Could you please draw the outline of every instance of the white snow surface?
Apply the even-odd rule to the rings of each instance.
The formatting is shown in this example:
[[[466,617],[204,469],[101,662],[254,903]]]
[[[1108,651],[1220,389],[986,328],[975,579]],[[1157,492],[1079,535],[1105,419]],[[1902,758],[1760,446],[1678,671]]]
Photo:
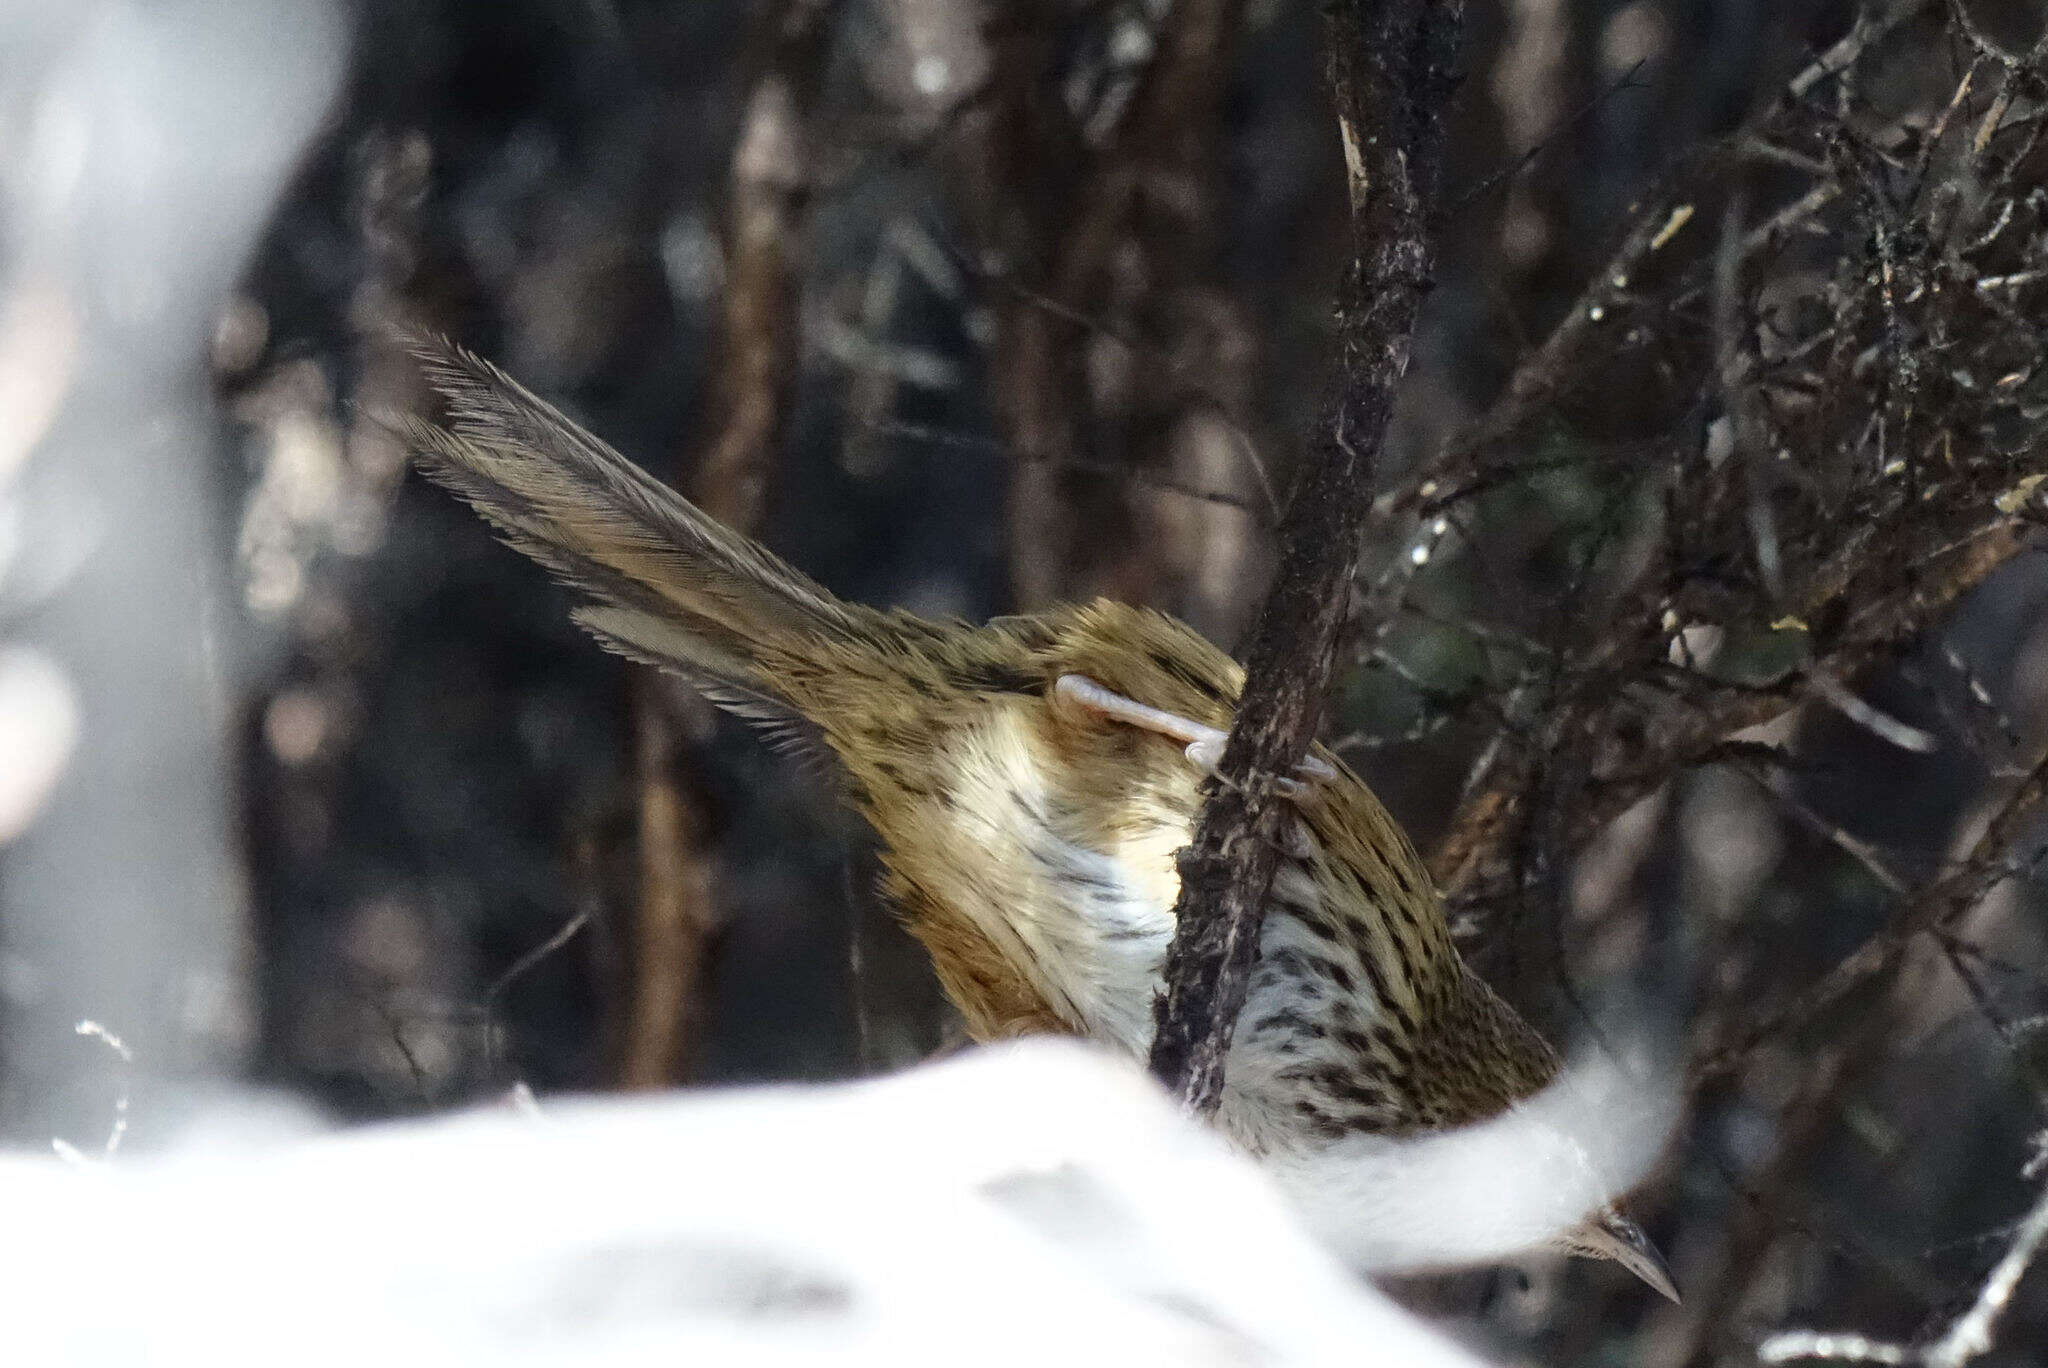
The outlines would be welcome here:
[[[11,1361],[44,1365],[613,1365],[993,1364],[1354,1365],[1472,1368],[1481,1361],[1373,1291],[1300,1231],[1264,1175],[1179,1114],[1128,1065],[1076,1044],[1040,1041],[993,1048],[880,1081],[498,1109],[307,1137],[282,1133],[264,1104],[219,1116],[169,1153],[93,1160],[0,1157],[0,1285]]]

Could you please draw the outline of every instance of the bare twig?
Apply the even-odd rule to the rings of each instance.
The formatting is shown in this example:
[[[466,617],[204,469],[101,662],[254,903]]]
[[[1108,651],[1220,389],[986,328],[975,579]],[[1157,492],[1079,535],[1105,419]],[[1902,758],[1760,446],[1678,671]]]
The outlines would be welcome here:
[[[1970,1306],[1933,1342],[1916,1346],[1874,1340],[1857,1332],[1782,1331],[1765,1340],[1758,1350],[1759,1361],[1769,1364],[1819,1360],[1888,1365],[1918,1365],[1922,1368],[1961,1368],[1992,1349],[1994,1333],[2016,1290],[2048,1236],[2048,1189],[2044,1189],[2016,1230],[2006,1251],[1986,1276]]]
[[[788,407],[798,348],[802,251],[807,213],[815,181],[813,123],[839,0],[781,0],[770,14],[766,58],[749,92],[730,166],[724,238],[726,287],[722,297],[707,394],[706,441],[693,460],[693,490],[703,508],[728,525],[745,529],[757,524]]]
[[[1326,10],[1329,71],[1351,194],[1351,258],[1338,298],[1339,360],[1313,440],[1308,469],[1282,526],[1283,554],[1278,580],[1253,626],[1245,694],[1213,788],[1179,864],[1181,888],[1150,1060],[1152,1071],[1194,1111],[1211,1112],[1222,1097],[1224,1063],[1256,958],[1265,897],[1276,868],[1285,804],[1277,798],[1277,781],[1297,764],[1312,739],[1334,662],[1371,497],[1370,480],[1382,451],[1396,387],[1406,369],[1413,326],[1430,282],[1429,209],[1441,175],[1445,115],[1462,28],[1462,5],[1441,0],[1345,1]]]
[[[591,920],[592,910],[586,907],[575,914],[545,941],[526,952],[494,980],[483,996],[484,1009],[487,1013],[512,985],[542,961],[558,951],[583,930]]]
[[[686,465],[685,484],[700,507],[728,525],[747,531],[758,525],[789,413],[800,341],[803,244],[814,183],[814,123],[840,0],[778,0],[765,17],[763,56],[749,91],[730,165],[725,233],[726,280],[713,347],[703,445]],[[626,999],[621,1008],[616,1076],[628,1088],[659,1088],[683,1080],[700,1020],[709,940],[718,922],[714,904],[715,854],[706,847],[700,797],[692,793],[681,770],[687,761],[676,701],[653,675],[640,674],[632,694],[639,789],[639,885]]]
[[[1468,188],[1453,196],[1439,214],[1444,218],[1453,217],[1500,186],[1514,180],[1554,149],[1567,133],[1575,130],[1603,110],[1613,98],[1626,91],[1649,89],[1648,85],[1638,79],[1646,60],[1638,60],[1626,70],[1508,164],[1485,176]]]
[[[1277,525],[1276,500],[1262,466],[1252,466],[1259,478],[1261,500],[1254,501],[1233,493],[1197,487],[1127,466],[1074,458],[1047,462],[1059,470],[1097,475],[1193,500],[1239,510],[1263,526]],[[1020,462],[1042,459],[1026,453],[1010,452],[1001,442],[971,433],[957,432],[899,420],[883,419],[863,424],[865,430],[880,436],[895,437],[945,448],[998,455],[1008,454]],[[1253,462],[1257,454],[1241,431],[1233,429],[1242,449]]]
[[[1691,1328],[1689,1348],[1681,1361],[1687,1368],[1703,1368],[1722,1359],[1718,1349],[1783,1230],[1778,1214],[1813,1154],[1837,1123],[1840,1103],[1869,1068],[1881,1042],[1887,1038],[1883,1017],[1873,1015],[1824,1047],[1801,1070],[1797,1084],[1772,1119],[1772,1145],[1743,1189],[1746,1200],[1740,1214],[1722,1235],[1713,1278],[1686,1302]]]
[[[1929,8],[1934,0],[1892,0],[1874,13],[1861,13],[1847,35],[1805,68],[1789,83],[1788,92],[1796,99],[1803,99],[1820,85],[1852,67],[1868,47]]]
[[[1397,520],[1422,516],[1445,491],[1483,486],[1491,457],[1584,385],[1602,353],[1667,345],[1683,312],[1691,326],[1710,287],[1684,275],[1677,290],[1661,297],[1648,283],[1718,178],[1737,168],[1758,140],[1777,145],[1790,135],[1815,142],[1818,116],[1807,99],[1825,80],[1850,85],[1856,63],[1878,41],[1932,7],[1931,0],[1905,0],[1870,10],[1845,37],[1792,81],[1776,105],[1744,130],[1691,156],[1640,202],[1620,245],[1544,342],[1519,365],[1488,411],[1454,433],[1383,501],[1383,514]],[[1862,600],[1850,629],[1817,646],[1811,683],[1837,699],[1853,697],[1833,685],[1917,634],[1920,625],[2011,553],[2017,541],[1996,536],[1969,551],[1943,551],[1944,568],[1922,582],[1932,593],[1897,594],[1876,585],[1913,554],[1880,539],[1850,534],[1842,553],[1790,592],[1787,614],[1804,617]],[[1601,763],[1585,793],[1586,822],[1573,818],[1574,844],[1722,736],[1786,710],[1792,702],[1709,688],[1658,700],[1629,699],[1629,725],[1641,763],[1619,784],[1612,761]],[[1495,747],[1431,858],[1433,873],[1461,899],[1487,901],[1508,891],[1500,862],[1524,809],[1517,792],[1527,779],[1526,757],[1510,747]],[[1717,254],[1723,312],[1755,263],[1825,213],[1843,211],[1852,189],[1835,161],[1809,156],[1816,184],[1739,235],[1739,248]],[[1739,366],[1716,368],[1730,411],[1747,416],[1744,471],[1761,474],[1758,430],[1771,374],[1746,357],[1754,342],[1722,331],[1723,342],[1740,341]],[[1646,624],[1617,624],[1621,632],[1601,638],[1607,679],[1627,668],[1617,641],[1630,640],[1632,652],[1661,647]],[[1595,697],[1588,685],[1586,729],[1596,736],[1613,716],[1614,689]],[[1682,475],[1690,498],[1715,483],[1711,470],[1690,464]],[[1919,360],[1894,327],[1892,355],[1902,371]],[[1775,519],[1772,505],[1754,494],[1740,505],[1746,516]],[[1563,680],[1593,679],[1589,658],[1572,660]],[[1758,528],[1751,542],[1764,551],[1785,539]],[[1831,324],[1813,345],[1846,347]],[[1673,610],[1661,596],[1644,604],[1646,618]],[[1923,508],[1914,536],[1936,526]],[[1921,733],[1894,729],[1898,739],[1922,743]],[[1884,287],[1895,304],[1909,283]],[[1895,616],[1888,625],[1868,611],[1879,607]],[[1907,417],[1923,422],[1924,405],[1914,405]],[[1986,157],[1982,138],[1971,156]]]
[[[1168,7],[1148,33],[1151,51],[1132,81],[1119,69],[1115,97],[1077,109],[1047,93],[1066,43],[1054,7],[1006,5],[992,31],[999,95],[977,124],[984,134],[968,172],[978,184],[966,206],[980,242],[969,274],[995,287],[994,410],[1016,457],[1008,493],[1009,568],[1013,595],[1022,607],[1101,594],[1158,603],[1226,642],[1239,634],[1245,603],[1241,569],[1266,544],[1259,527],[1210,509],[1129,497],[1154,482],[1121,479],[1124,467],[1146,468],[1183,487],[1226,488],[1257,500],[1268,483],[1249,425],[1259,334],[1241,290],[1222,271],[1224,96],[1244,21],[1245,0],[1187,0]],[[1107,387],[1089,360],[1113,356],[1127,380]],[[1075,481],[1069,470],[1106,467],[1110,481]]]
[[[499,1009],[504,994],[530,971],[563,948],[589,924],[594,910],[586,905],[540,944],[528,950],[493,980],[472,1009],[463,1014],[480,1023],[484,1045],[484,1067],[487,1076],[497,1076],[502,1062],[500,1040]],[[411,1051],[398,1037],[398,1022],[389,1024],[394,1037],[412,1070],[423,1101],[429,1101],[424,1078]]]
[[[1906,881],[1894,871],[1876,847],[1816,812],[1787,784],[1748,757],[1739,756],[1734,759],[1735,766],[1760,788],[1779,802],[1799,823],[1848,855],[1886,892],[1895,897],[1906,897],[1912,892]]]
[[[1694,1070],[1695,1085],[1731,1072],[1762,1042],[1815,1018],[1859,987],[1895,971],[1912,941],[1923,933],[1945,926],[1977,905],[1995,885],[2011,874],[2007,853],[2020,832],[2048,796],[2048,753],[2043,753],[1997,809],[1957,869],[1923,886],[1916,895],[1897,904],[1884,926],[1796,999],[1758,1018],[1733,1042],[1707,1056]]]
[[[404,1063],[417,1101],[423,1107],[432,1107],[434,1099],[429,1077],[423,1062],[406,1035],[406,1021],[395,1011],[382,990],[363,985],[357,987],[357,996],[374,1012],[383,1027],[386,1038]],[[485,1050],[487,1071],[495,1071],[494,1040],[492,1033],[492,1018],[487,1015],[485,1019]]]

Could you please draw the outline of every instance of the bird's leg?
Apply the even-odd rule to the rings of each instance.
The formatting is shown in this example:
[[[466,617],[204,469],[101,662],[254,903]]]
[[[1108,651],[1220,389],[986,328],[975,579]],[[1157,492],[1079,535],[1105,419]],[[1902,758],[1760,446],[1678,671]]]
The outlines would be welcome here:
[[[1055,700],[1102,718],[1161,734],[1182,744],[1185,757],[1204,773],[1213,774],[1219,765],[1229,733],[1176,714],[1141,703],[1113,691],[1082,674],[1064,674],[1054,682]],[[1305,756],[1296,768],[1295,777],[1278,780],[1282,794],[1298,798],[1313,782],[1334,779],[1337,772],[1326,762],[1314,756]]]

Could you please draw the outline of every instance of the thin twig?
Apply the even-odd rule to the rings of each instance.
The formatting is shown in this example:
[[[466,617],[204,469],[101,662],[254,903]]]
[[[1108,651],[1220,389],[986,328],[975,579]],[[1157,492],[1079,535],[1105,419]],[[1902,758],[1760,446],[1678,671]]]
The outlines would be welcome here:
[[[488,986],[474,1007],[461,1014],[474,1019],[481,1025],[485,1053],[484,1068],[487,1076],[497,1076],[502,1060],[498,1011],[501,999],[514,983],[564,946],[590,923],[593,909],[587,906],[573,916],[545,941],[526,952]]]
[[[2010,1305],[2014,1293],[2048,1235],[2048,1188],[2044,1188],[2015,1232],[2008,1248],[1986,1277],[1969,1307],[1952,1321],[1940,1338],[1919,1347],[1875,1340],[1856,1332],[1818,1332],[1804,1329],[1779,1332],[1763,1342],[1756,1353],[1761,1362],[1769,1364],[1819,1360],[1886,1365],[1917,1365],[1921,1368],[1962,1368],[1993,1348],[1996,1326]]]
[[[1695,1085],[1731,1073],[1764,1041],[1800,1026],[1823,1013],[1860,986],[1891,973],[1903,959],[1906,949],[1919,934],[1946,925],[1978,904],[1989,891],[2012,873],[2004,857],[2021,829],[2048,796],[2048,753],[2043,754],[1996,810],[1958,869],[1923,886],[1916,895],[1898,903],[1884,925],[1857,949],[1794,1000],[1756,1019],[1736,1040],[1705,1057],[1692,1072]]]

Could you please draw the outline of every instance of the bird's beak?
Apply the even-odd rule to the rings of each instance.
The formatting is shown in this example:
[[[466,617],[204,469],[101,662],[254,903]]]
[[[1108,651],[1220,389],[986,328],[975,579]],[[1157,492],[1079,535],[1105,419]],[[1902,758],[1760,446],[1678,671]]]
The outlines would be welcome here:
[[[1578,1232],[1582,1252],[1597,1257],[1608,1258],[1622,1265],[1655,1290],[1675,1304],[1681,1299],[1667,1264],[1655,1246],[1636,1223],[1617,1213],[1608,1212],[1589,1222]]]

